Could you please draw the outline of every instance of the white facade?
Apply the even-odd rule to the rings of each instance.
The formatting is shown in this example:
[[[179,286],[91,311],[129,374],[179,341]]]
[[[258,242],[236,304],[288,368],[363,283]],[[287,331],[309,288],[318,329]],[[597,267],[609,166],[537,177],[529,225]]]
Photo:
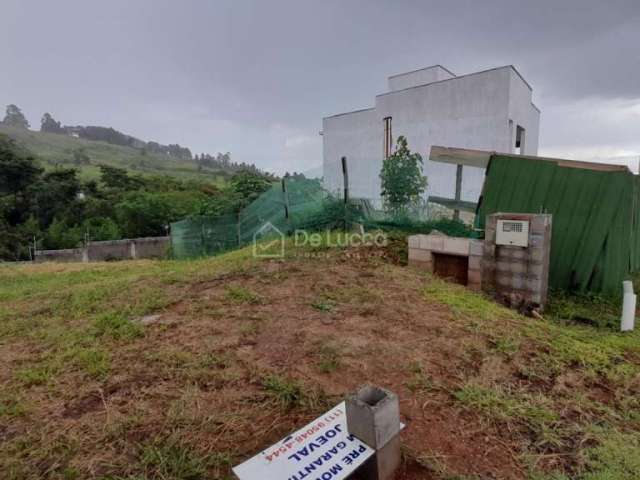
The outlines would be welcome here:
[[[532,89],[512,65],[457,77],[440,65],[410,72],[388,78],[389,92],[376,96],[374,108],[331,116],[323,119],[323,170],[325,185],[330,191],[339,192],[343,187],[341,157],[347,157],[351,197],[380,198],[380,172],[384,155],[385,121],[391,125],[391,136],[393,143],[400,134],[407,138],[409,148],[420,153],[423,157],[428,184],[427,195],[455,198],[456,165],[428,161],[430,148],[434,145],[533,155],[537,154],[540,110],[532,103]],[[482,186],[485,170],[464,166],[461,200],[477,202]],[[520,148],[516,148],[516,136],[521,139]]]

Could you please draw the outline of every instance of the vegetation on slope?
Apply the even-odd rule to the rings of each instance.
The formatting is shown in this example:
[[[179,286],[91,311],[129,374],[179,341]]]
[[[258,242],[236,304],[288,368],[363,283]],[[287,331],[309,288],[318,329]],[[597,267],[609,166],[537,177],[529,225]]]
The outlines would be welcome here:
[[[317,248],[301,251],[287,247],[288,259],[264,262],[251,257],[251,248],[195,262],[146,261],[94,264],[5,266],[0,269],[0,419],[0,470],[6,478],[194,479],[231,478],[230,468],[323,412],[362,382],[381,384],[399,393],[405,429],[403,433],[404,460],[399,479],[497,478],[564,479],[636,479],[640,454],[640,336],[566,322],[562,325],[553,310],[546,321],[524,318],[479,295],[413,270],[388,263],[386,250]]]
[[[78,168],[80,178],[84,180],[98,179],[100,172],[99,165],[105,165],[126,169],[144,176],[166,175],[186,180],[194,180],[221,185],[233,172],[214,168],[199,169],[197,162],[173,158],[167,155],[151,153],[142,149],[73,137],[68,135],[33,131],[0,123],[0,134],[4,134],[14,139],[19,146],[31,152],[41,160],[44,168],[51,169],[57,167]]]
[[[38,249],[74,248],[89,240],[106,240],[165,235],[170,223],[190,215],[231,213],[237,211],[255,196],[271,186],[271,178],[251,171],[237,171],[224,186],[218,187],[209,183],[178,179],[166,176],[152,176],[131,175],[125,170],[105,165],[99,166],[100,174],[97,180],[82,181],[75,168],[58,167],[47,170],[29,153],[16,146],[12,140],[0,135],[0,260],[21,260],[30,258],[30,249],[36,241]]]

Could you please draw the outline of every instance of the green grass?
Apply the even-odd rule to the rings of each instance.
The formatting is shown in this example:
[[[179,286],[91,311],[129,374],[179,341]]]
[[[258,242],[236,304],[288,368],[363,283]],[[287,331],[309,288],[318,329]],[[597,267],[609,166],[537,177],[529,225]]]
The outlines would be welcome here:
[[[250,290],[240,286],[226,286],[226,297],[233,302],[238,303],[245,303],[257,305],[258,304],[264,303],[264,299],[256,293]]]
[[[270,396],[271,395],[283,408],[292,408],[301,404],[304,399],[304,395],[301,386],[294,380],[277,375],[269,375],[263,379],[263,386]]]
[[[96,336],[108,336],[117,340],[122,340],[133,339],[144,335],[143,327],[139,324],[133,322],[127,318],[121,313],[116,313],[110,312],[99,315],[93,322],[93,326]]]
[[[422,393],[431,391],[436,388],[432,379],[427,375],[422,366],[419,363],[415,362],[409,366],[409,379],[406,383],[407,388],[414,393]]]
[[[215,458],[207,459],[207,457],[195,453],[187,446],[181,444],[173,440],[166,440],[161,442],[144,447],[140,456],[140,462],[144,470],[146,475],[150,478],[190,480],[204,480],[208,478],[208,465],[212,460],[229,462],[229,458]]]
[[[24,401],[17,396],[12,396],[5,393],[0,394],[0,418],[4,417],[9,418],[24,416],[27,413],[28,409]]]
[[[424,290],[425,297],[427,301],[439,303],[449,306],[453,313],[460,318],[466,318],[476,322],[479,321],[489,322],[495,318],[516,317],[515,313],[493,302],[487,300],[484,295],[470,291],[462,286],[453,284],[437,278],[429,276],[429,281]]]
[[[279,430],[267,430],[270,442],[340,401],[326,396],[320,387],[334,379],[343,389],[354,373],[349,357],[349,329],[329,332],[320,338],[300,337],[306,364],[300,370],[282,370],[277,359],[258,353],[260,342],[245,346],[243,338],[270,329],[268,294],[241,286],[240,279],[260,271],[250,248],[212,258],[183,261],[144,261],[74,265],[13,265],[0,267],[0,345],[10,367],[0,395],[0,423],[53,425],[37,417],[47,399],[76,400],[103,389],[106,407],[87,413],[98,422],[100,435],[91,438],[91,442],[129,451],[130,466],[117,465],[120,478],[225,478],[231,466],[249,454],[235,444],[219,448],[205,443],[247,428],[257,419]],[[414,321],[423,321],[422,312],[437,315],[438,329],[419,331],[425,338],[404,334],[399,342],[392,338],[370,339],[367,352],[399,353],[398,366],[373,357],[369,374],[394,381],[406,405],[441,401],[446,408],[462,411],[473,428],[488,427],[487,432],[507,432],[512,453],[534,480],[634,478],[639,456],[640,406],[636,381],[640,376],[640,334],[621,334],[595,322],[576,321],[570,297],[562,300],[563,307],[546,311],[544,320],[525,318],[461,287],[386,265],[383,279],[391,285],[386,297],[420,287],[423,295],[411,297],[421,307]],[[22,434],[0,445],[0,467],[7,478],[38,478],[40,465],[51,466],[50,478],[82,478],[88,474],[83,464],[83,432],[76,430],[72,434],[53,432]],[[321,286],[305,307],[331,313],[339,306],[376,308],[386,298],[374,287],[354,284],[343,289]],[[190,324],[142,326],[136,320],[147,313],[164,312],[173,319],[174,310],[200,330],[194,336]],[[151,399],[144,396],[148,383],[163,388],[154,402],[166,395],[164,408],[152,425],[145,424]],[[447,468],[447,458],[424,451],[415,453],[432,471],[442,470],[441,478],[457,478]],[[194,393],[199,390],[215,401],[229,395],[229,408],[202,414],[204,402]],[[133,411],[119,412],[118,401],[136,395],[142,399]],[[222,299],[198,293],[232,277],[231,284],[221,288]],[[428,351],[434,334],[452,346],[438,359],[438,348]],[[568,467],[540,467],[547,458],[571,459]],[[221,328],[223,316],[230,310],[243,314],[227,328]],[[393,315],[379,318],[403,331]],[[109,386],[132,381],[109,397]],[[137,362],[131,372],[123,362],[135,357]],[[452,365],[452,370],[440,375],[440,365]],[[285,274],[293,275],[305,265],[298,264]],[[187,341],[173,343],[180,333]],[[217,315],[202,314],[213,307]],[[164,336],[170,343],[157,343]],[[255,452],[263,445],[251,445]]]
[[[318,365],[319,371],[326,374],[332,373],[338,370],[342,364],[341,360],[342,350],[338,345],[333,342],[328,342],[321,345],[318,350],[317,354],[319,358]]]
[[[640,474],[640,441],[637,435],[632,435],[623,433],[616,431],[603,431],[600,436],[601,440],[599,445],[586,451],[587,459],[587,466],[590,471],[580,476],[584,480],[636,480]]]
[[[336,305],[335,301],[329,299],[323,298],[315,301],[310,304],[315,309],[322,312],[330,312],[334,310]]]
[[[543,396],[537,396],[522,394],[513,394],[498,388],[491,388],[471,383],[468,383],[454,393],[455,399],[465,406],[479,411],[491,418],[501,421],[514,420],[520,420],[536,430],[540,430],[557,420],[557,416]]]

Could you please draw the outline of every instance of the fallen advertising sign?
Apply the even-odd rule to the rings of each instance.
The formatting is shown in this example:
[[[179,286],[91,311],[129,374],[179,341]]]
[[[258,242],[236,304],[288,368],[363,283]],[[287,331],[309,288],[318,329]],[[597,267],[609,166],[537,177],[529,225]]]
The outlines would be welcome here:
[[[240,480],[336,480],[346,478],[376,452],[356,438],[347,433],[345,402],[342,402],[327,413],[252,458],[232,469]]]

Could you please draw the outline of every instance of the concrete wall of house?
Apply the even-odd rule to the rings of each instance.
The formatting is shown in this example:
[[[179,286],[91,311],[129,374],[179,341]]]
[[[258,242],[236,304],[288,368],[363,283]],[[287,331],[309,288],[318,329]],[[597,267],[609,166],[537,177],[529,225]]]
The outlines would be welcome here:
[[[513,126],[510,130],[510,140],[508,145],[503,149],[497,150],[502,152],[511,153],[515,153],[516,129],[518,125],[525,129],[525,143],[524,150],[520,153],[530,155],[537,155],[538,150],[539,130],[540,112],[532,102],[532,92],[531,88],[515,70],[510,69],[508,117]]]
[[[147,238],[127,239],[111,241],[90,242],[88,246],[76,249],[56,250],[45,250],[36,252],[35,259],[36,263],[49,262],[81,262],[138,259],[162,258],[167,255],[170,245],[170,237],[145,237]]]
[[[341,161],[341,156],[347,156],[349,169],[350,191],[352,196],[368,198],[374,196],[379,196],[379,176],[383,151],[382,134],[378,124],[378,118],[375,109],[368,109],[323,119],[323,175],[326,188],[333,193],[341,192],[343,188],[343,179]]]
[[[531,89],[512,67],[504,67],[378,95],[374,109],[326,118],[323,122],[324,169],[325,185],[332,190],[342,189],[342,175],[338,158],[346,156],[350,165],[349,176],[353,196],[380,198],[379,173],[382,165],[385,117],[392,117],[392,131],[394,142],[400,134],[407,137],[410,149],[419,152],[425,161],[425,172],[429,183],[427,195],[432,195],[453,198],[455,193],[455,180],[456,166],[428,161],[431,145],[512,152],[515,144],[515,129],[518,124],[526,129],[525,154],[537,154],[539,112],[531,104]],[[465,167],[463,173],[462,200],[478,201],[484,178],[484,169]],[[407,82],[414,81],[413,74],[408,74]]]

